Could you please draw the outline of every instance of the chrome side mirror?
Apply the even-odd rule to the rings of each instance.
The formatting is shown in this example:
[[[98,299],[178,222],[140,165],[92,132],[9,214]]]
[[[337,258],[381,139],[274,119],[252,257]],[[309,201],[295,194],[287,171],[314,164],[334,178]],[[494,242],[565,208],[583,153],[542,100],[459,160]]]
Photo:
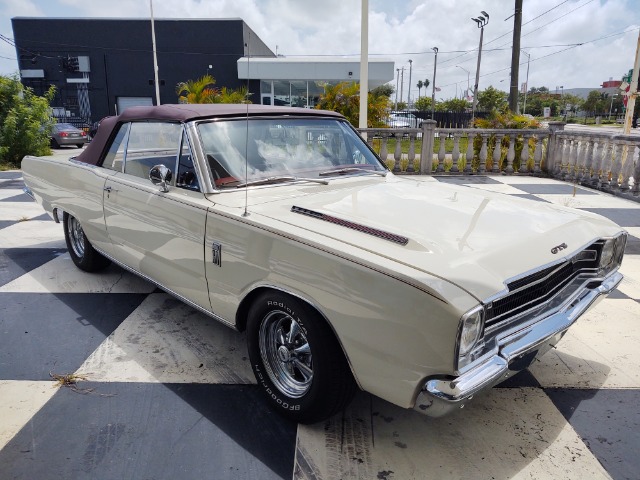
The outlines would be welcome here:
[[[156,165],[150,169],[149,174],[149,179],[154,185],[158,185],[161,192],[168,192],[169,190],[167,183],[171,181],[172,177],[172,173],[170,169],[164,165],[160,164],[161,165]]]

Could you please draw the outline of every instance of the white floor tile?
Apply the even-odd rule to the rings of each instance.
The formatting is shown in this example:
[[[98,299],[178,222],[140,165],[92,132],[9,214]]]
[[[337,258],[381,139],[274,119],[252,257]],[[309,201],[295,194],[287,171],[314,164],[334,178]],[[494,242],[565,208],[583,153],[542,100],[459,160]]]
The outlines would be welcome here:
[[[0,248],[66,248],[62,226],[52,221],[31,220],[18,223],[2,229],[0,229]]]
[[[256,383],[247,358],[245,336],[200,313],[166,294],[151,294],[100,346],[85,362],[76,373],[84,375],[91,381],[238,384]]]
[[[28,220],[39,216],[45,214],[45,210],[38,204],[34,202],[16,202],[0,201],[0,220],[9,220],[13,221],[24,220]]]
[[[591,389],[606,388],[640,388],[640,357],[637,353],[640,342],[640,331],[637,326],[640,316],[640,303],[631,300],[617,299],[605,299],[577,321],[570,329],[554,350],[548,352],[530,367],[530,370],[543,387],[587,388]]]
[[[464,409],[449,417],[432,419],[410,410],[401,409],[376,398],[370,400],[372,407],[369,411],[366,399],[358,399],[347,412],[325,423],[298,427],[298,433],[294,479],[357,479],[382,478],[407,480],[432,478],[475,479],[610,479],[604,469],[549,399],[540,389],[529,388],[495,389],[477,398]]]
[[[21,430],[52,396],[56,393],[57,389],[54,382],[44,381],[22,381],[2,380],[0,383],[0,450]]]
[[[603,194],[591,195],[549,194],[536,194],[537,197],[556,204],[576,208],[609,208],[632,209],[637,209],[640,216],[640,203],[635,202],[610,195]]]
[[[0,292],[27,292],[58,293],[149,293],[155,290],[155,286],[139,277],[113,265],[98,273],[88,273],[76,268],[67,252],[22,276],[0,287]]]

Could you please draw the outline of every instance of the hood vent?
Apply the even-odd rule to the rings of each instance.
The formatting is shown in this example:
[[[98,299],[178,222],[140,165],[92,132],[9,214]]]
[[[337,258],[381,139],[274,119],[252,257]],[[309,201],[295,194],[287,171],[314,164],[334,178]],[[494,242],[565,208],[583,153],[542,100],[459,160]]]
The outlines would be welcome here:
[[[364,233],[389,241],[402,245],[406,245],[409,240],[408,238],[370,227],[345,220],[318,212],[300,207],[296,206],[292,206],[291,210],[292,212],[308,216],[331,223],[342,226]]]

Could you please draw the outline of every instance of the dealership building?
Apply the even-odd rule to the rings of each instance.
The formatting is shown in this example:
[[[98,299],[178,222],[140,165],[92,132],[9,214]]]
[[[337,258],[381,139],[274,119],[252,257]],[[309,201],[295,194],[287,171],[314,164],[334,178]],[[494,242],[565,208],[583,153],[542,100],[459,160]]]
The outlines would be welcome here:
[[[133,105],[151,105],[156,103],[151,23],[149,19],[86,18],[80,19],[62,18],[14,17],[12,23],[21,80],[24,85],[41,95],[53,84],[56,88],[56,95],[52,104],[55,117],[82,127],[108,115],[114,115]],[[323,57],[278,57],[242,19],[157,19],[154,23],[160,104],[178,103],[177,84],[210,73],[216,80],[216,86],[234,89],[247,85],[252,103],[314,107],[325,86],[343,81],[359,81],[359,59]],[[394,65],[392,61],[369,60],[369,89],[394,80]]]

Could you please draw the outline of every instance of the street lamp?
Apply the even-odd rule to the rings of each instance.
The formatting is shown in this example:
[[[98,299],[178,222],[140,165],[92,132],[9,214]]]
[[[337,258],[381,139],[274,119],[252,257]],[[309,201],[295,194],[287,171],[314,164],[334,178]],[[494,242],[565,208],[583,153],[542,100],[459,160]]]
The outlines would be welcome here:
[[[468,79],[467,86],[467,92],[469,91],[470,87],[470,71],[463,67],[459,65],[457,65],[455,66],[462,69],[466,72],[467,72]]]
[[[608,120],[612,119],[611,118],[611,115],[612,109],[614,98],[618,96],[618,94],[612,94],[611,99],[610,109],[609,111]]]
[[[409,69],[409,84],[408,88],[407,105],[407,109],[410,109],[410,99],[411,81],[412,65],[412,61],[413,60],[409,59],[410,68]]]
[[[434,120],[435,102],[436,81],[437,59],[438,49],[436,46],[431,49],[435,52],[434,67],[433,81],[432,88],[432,112],[431,119]]]
[[[475,117],[475,112],[477,104],[477,98],[479,78],[480,69],[484,27],[489,23],[489,16],[487,12],[481,10],[481,15],[477,18],[472,18],[473,21],[476,22],[477,26],[481,31],[479,45],[479,49],[477,63],[476,75],[474,89],[474,95],[472,107],[472,123]]]
[[[527,66],[527,70],[525,84],[524,102],[523,105],[523,116],[526,112],[526,105],[528,86],[529,65],[530,63],[530,54],[529,54],[525,51],[521,49],[522,52],[528,57]]]
[[[397,68],[397,79],[396,83],[395,102],[395,109],[393,110],[397,111],[398,97],[399,75],[400,77],[400,68]]]

